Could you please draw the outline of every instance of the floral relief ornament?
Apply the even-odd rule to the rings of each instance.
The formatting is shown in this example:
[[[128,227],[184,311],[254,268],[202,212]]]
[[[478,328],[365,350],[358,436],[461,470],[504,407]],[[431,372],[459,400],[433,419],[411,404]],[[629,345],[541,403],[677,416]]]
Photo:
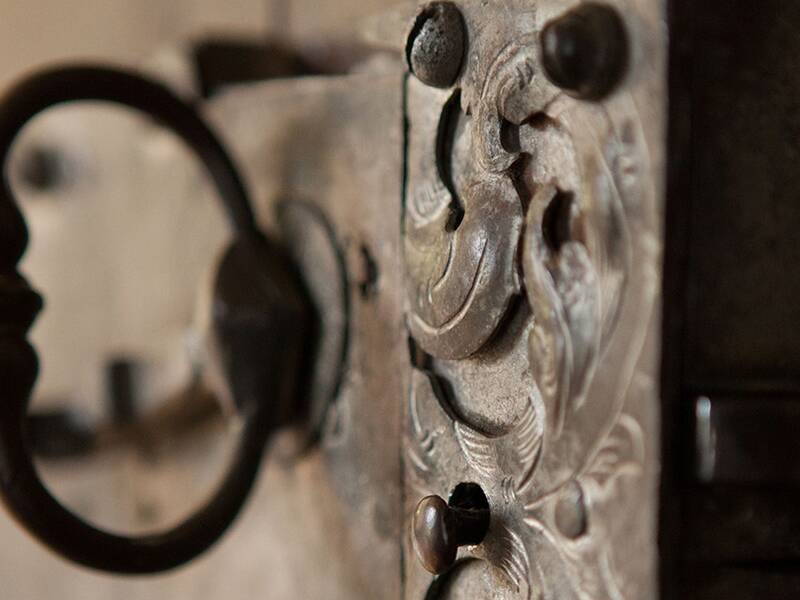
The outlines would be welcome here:
[[[408,400],[405,451],[406,488],[409,502],[430,494],[447,495],[461,482],[478,483],[488,499],[492,518],[483,543],[462,549],[461,555],[483,560],[495,569],[508,592],[517,597],[541,600],[619,600],[629,597],[614,563],[615,549],[609,529],[621,485],[641,478],[646,462],[645,434],[635,415],[626,412],[627,400],[639,385],[650,385],[646,374],[636,371],[655,301],[658,253],[653,213],[653,193],[642,176],[650,167],[635,103],[623,92],[618,98],[619,111],[567,98],[539,75],[537,49],[526,32],[493,52],[483,47],[478,55],[497,57],[479,69],[466,69],[460,99],[471,133],[466,171],[471,178],[490,172],[493,182],[508,176],[525,149],[509,150],[501,141],[503,123],[521,124],[542,113],[568,137],[574,177],[543,179],[526,182],[531,190],[524,224],[520,227],[519,288],[530,305],[533,321],[528,340],[528,354],[534,386],[521,414],[505,435],[492,436],[465,422],[449,407],[446,382],[435,371],[412,368]],[[516,190],[498,185],[493,193],[524,205]],[[554,212],[565,222],[558,240],[547,229]],[[495,230],[488,226],[482,233],[476,220],[469,229],[489,245]],[[417,172],[417,179],[438,178],[438,172]],[[408,190],[431,188],[425,181],[416,181]],[[490,261],[477,263],[490,274],[495,265]],[[565,178],[576,184],[573,189],[561,189]],[[469,306],[461,305],[461,318],[469,314]]]

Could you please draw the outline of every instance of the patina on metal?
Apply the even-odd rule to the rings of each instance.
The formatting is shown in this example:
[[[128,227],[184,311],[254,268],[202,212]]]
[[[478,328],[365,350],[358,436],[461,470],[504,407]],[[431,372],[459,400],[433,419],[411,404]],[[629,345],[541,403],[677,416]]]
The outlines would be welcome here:
[[[468,598],[490,589],[497,598],[645,598],[655,594],[656,438],[652,424],[658,411],[656,352],[660,274],[660,123],[641,113],[642,100],[659,95],[663,40],[643,54],[649,59],[640,64],[627,61],[626,40],[659,40],[660,12],[652,3],[632,2],[647,17],[628,21],[625,8],[542,2],[533,7],[509,1],[489,8],[479,2],[461,2],[469,46],[460,77],[446,90],[409,77],[406,88],[408,130],[405,210],[403,221],[408,327],[415,342],[406,416],[405,462],[409,537],[407,552],[416,547],[422,562],[406,561],[406,597]],[[464,481],[477,483],[485,492],[492,520],[483,540],[454,552],[450,538],[435,527],[425,530],[423,518],[446,514],[440,498]],[[445,574],[433,580],[426,570]],[[663,117],[663,105],[650,108]]]
[[[465,52],[466,40],[463,19],[457,6],[450,2],[434,2],[423,7],[414,21],[406,46],[407,61],[411,72],[423,82],[434,87],[447,88],[453,83],[459,72]]]

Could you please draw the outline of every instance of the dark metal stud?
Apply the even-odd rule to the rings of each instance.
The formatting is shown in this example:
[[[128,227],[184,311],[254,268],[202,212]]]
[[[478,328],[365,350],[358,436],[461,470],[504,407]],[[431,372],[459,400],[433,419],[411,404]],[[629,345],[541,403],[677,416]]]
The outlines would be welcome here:
[[[425,569],[434,574],[441,574],[448,570],[455,562],[459,546],[480,544],[488,531],[490,519],[489,507],[455,506],[436,495],[424,497],[417,506],[412,521],[414,547],[419,558]]]
[[[406,48],[407,62],[412,73],[421,81],[427,85],[439,88],[447,88],[454,83],[461,67],[465,51],[466,37],[464,20],[458,8],[450,2],[434,2],[424,6],[417,16],[408,37]]]
[[[550,81],[575,97],[591,100],[599,100],[610,92],[620,81],[628,62],[628,48],[627,35],[621,18],[613,8],[603,4],[588,3],[579,6],[547,24],[541,34],[542,54],[545,72]]]

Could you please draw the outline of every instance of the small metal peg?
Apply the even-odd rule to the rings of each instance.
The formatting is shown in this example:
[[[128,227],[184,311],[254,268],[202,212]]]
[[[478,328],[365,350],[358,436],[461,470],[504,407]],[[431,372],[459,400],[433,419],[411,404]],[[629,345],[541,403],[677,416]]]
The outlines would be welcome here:
[[[490,512],[489,508],[460,507],[449,504],[439,496],[433,495],[424,498],[420,501],[414,513],[412,522],[414,547],[418,557],[424,568],[434,574],[445,573],[455,562],[459,546],[476,545],[482,542],[489,528]]]

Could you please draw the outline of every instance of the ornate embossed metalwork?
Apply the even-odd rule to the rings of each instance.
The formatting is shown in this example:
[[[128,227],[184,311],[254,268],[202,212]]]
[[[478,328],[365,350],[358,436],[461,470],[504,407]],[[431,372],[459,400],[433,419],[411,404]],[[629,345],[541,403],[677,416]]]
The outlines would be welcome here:
[[[523,218],[520,201],[505,167],[496,159],[492,165],[462,160],[475,154],[493,156],[490,149],[476,152],[472,149],[481,139],[476,127],[461,109],[459,93],[426,92],[414,79],[408,82],[410,102],[418,101],[425,107],[432,99],[440,108],[440,113],[412,126],[410,144],[420,148],[415,152],[422,160],[409,165],[409,184],[404,222],[404,245],[408,300],[413,305],[409,317],[409,326],[414,336],[426,351],[443,358],[463,358],[478,350],[493,333],[506,311],[512,295],[519,290],[519,282],[515,267],[515,255]],[[457,156],[444,156],[448,151]]]
[[[630,599],[651,596],[654,583],[653,531],[655,463],[651,421],[656,405],[654,378],[656,368],[650,344],[656,318],[655,297],[659,276],[657,155],[647,134],[657,126],[641,121],[641,98],[648,90],[635,83],[620,87],[600,105],[571,97],[544,78],[537,33],[563,9],[558,2],[543,2],[538,10],[510,1],[485,12],[479,2],[462,2],[470,46],[462,76],[448,92],[426,88],[412,78],[407,82],[408,164],[404,226],[409,331],[428,357],[414,360],[408,401],[405,458],[407,513],[425,495],[447,496],[460,482],[479,484],[492,510],[489,531],[481,544],[461,550],[458,556],[481,560],[490,570],[457,566],[446,577],[448,599],[479,588],[473,577],[489,578],[499,597],[542,599]],[[407,598],[419,597],[444,587],[408,561]],[[529,390],[524,401],[509,401],[503,389],[517,390],[519,338],[527,339],[528,367],[521,375]],[[493,372],[497,387],[481,385],[474,373]],[[512,310],[518,293],[528,302]],[[651,13],[647,26],[658,26]]]
[[[605,503],[613,502],[614,486],[621,477],[640,475],[644,459],[642,432],[636,420],[623,413],[587,465],[563,483],[552,489],[541,487],[534,477],[544,440],[536,405],[531,402],[518,426],[504,436],[491,438],[450,417],[436,395],[433,375],[415,372],[409,399],[410,434],[407,444],[407,477],[415,497],[455,487],[460,481],[477,482],[492,501],[492,520],[485,544],[471,549],[472,554],[493,564],[505,578],[497,584],[526,598],[612,598],[620,586],[607,569],[613,560],[609,540],[602,533],[602,524],[591,519]]]
[[[493,62],[480,66],[486,71],[477,76],[469,63],[456,91],[438,92],[427,88],[414,79],[409,80],[407,90],[409,114],[416,116],[409,127],[407,192],[403,228],[410,331],[426,351],[440,358],[465,358],[480,349],[495,332],[520,286],[515,262],[522,223],[522,200],[515,186],[512,168],[521,154],[501,140],[504,123],[520,124],[530,113],[527,92],[537,78],[530,46],[523,38],[503,50]]]

